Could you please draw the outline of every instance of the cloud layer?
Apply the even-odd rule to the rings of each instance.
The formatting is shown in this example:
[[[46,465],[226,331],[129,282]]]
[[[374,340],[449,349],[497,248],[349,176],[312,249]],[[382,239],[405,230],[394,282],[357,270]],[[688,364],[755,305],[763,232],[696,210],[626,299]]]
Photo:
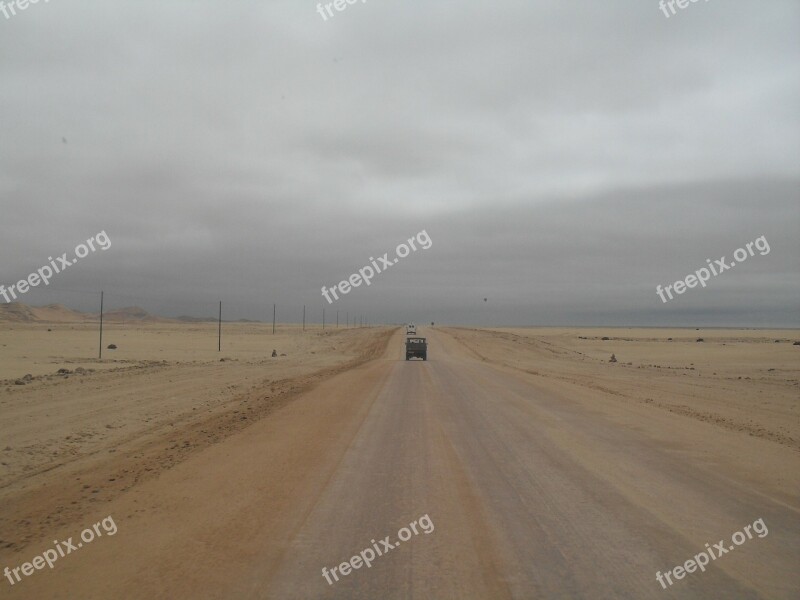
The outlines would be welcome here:
[[[666,19],[655,2],[445,1],[418,3],[366,0],[323,22],[313,2],[268,2],[72,3],[53,0],[0,21],[0,282],[9,285],[103,229],[114,244],[23,297],[29,303],[61,302],[94,310],[97,290],[104,289],[112,306],[137,304],[160,314],[212,314],[221,298],[230,318],[269,319],[274,301],[295,321],[305,303],[316,320],[324,304],[319,287],[335,283],[424,228],[434,246],[407,258],[368,288],[357,288],[333,308],[369,314],[372,321],[489,324],[607,324],[800,326],[800,109],[800,5],[790,0],[699,2]],[[665,305],[654,292],[763,234],[770,242],[771,254],[757,257]]]

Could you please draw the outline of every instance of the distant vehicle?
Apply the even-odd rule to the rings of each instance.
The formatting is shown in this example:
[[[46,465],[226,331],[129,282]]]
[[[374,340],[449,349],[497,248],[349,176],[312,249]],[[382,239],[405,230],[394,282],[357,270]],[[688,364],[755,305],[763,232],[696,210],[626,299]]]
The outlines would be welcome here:
[[[407,325],[407,335],[416,335],[416,327],[414,323],[411,323]]]
[[[425,361],[427,360],[427,343],[426,338],[420,337],[410,337],[406,339],[406,359],[407,361],[413,358],[420,358]]]

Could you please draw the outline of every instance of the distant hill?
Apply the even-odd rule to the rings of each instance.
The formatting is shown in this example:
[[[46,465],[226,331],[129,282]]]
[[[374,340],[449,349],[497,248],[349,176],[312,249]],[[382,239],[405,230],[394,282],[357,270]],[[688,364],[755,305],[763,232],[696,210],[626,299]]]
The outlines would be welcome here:
[[[52,304],[45,306],[37,307],[18,302],[0,304],[0,322],[31,323],[72,323],[95,322],[99,321],[99,313],[86,313],[74,310],[60,304]],[[140,307],[133,306],[104,311],[103,316],[105,323],[198,323],[217,322],[217,317],[199,317],[181,316],[174,318],[168,318],[152,315]],[[238,319],[239,323],[260,323],[263,321],[244,319]]]
[[[216,323],[218,321],[218,317],[200,317],[180,316],[174,319],[181,322],[192,323],[201,323],[212,322]],[[259,320],[243,319],[239,319],[233,322],[242,323],[262,323],[264,322]],[[223,318],[223,322],[230,322],[232,321],[227,321]]]
[[[104,321],[113,322],[136,322],[145,323],[174,322],[174,320],[156,316],[150,314],[142,308],[133,306],[135,307],[125,307],[104,312]],[[92,315],[94,319],[99,319],[99,312]]]
[[[52,304],[40,307],[34,307],[18,302],[0,304],[0,321],[9,322],[50,322],[73,323],[83,322],[92,320],[92,316],[86,313],[79,312],[59,304]]]
[[[0,322],[34,323],[38,322],[61,323],[71,323],[94,322],[99,319],[99,313],[85,313],[71,309],[60,304],[52,304],[40,307],[31,306],[18,302],[0,304]],[[111,322],[138,322],[145,323],[174,322],[174,320],[151,315],[139,307],[127,307],[104,312],[104,321]]]
[[[178,321],[191,323],[217,322],[217,318],[211,317],[196,317],[184,316],[180,316],[175,319]]]

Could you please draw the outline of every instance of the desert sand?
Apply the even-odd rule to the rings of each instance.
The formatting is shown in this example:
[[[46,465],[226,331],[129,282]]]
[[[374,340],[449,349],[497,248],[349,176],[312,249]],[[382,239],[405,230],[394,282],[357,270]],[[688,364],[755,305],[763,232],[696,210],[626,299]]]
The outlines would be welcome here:
[[[403,332],[395,328],[328,329],[281,326],[275,335],[263,324],[223,324],[223,352],[216,351],[216,325],[163,323],[109,326],[103,340],[119,345],[97,360],[96,326],[90,323],[15,323],[2,324],[0,402],[0,566],[17,566],[107,515],[113,515],[120,531],[5,589],[11,598],[311,598],[437,597],[498,598],[573,596],[657,598],[664,593],[653,577],[760,517],[770,526],[770,536],[751,541],[704,572],[680,582],[680,597],[796,597],[800,500],[800,350],[796,331],[643,329],[516,329],[422,328],[430,343],[428,363],[402,360]],[[330,587],[320,575],[321,566],[334,566],[415,517],[429,513],[437,529]]]
[[[22,547],[36,529],[10,537],[8,532],[14,493],[24,490],[33,494],[17,499],[31,524],[39,522],[35,501],[48,499],[43,491],[63,484],[56,474],[68,473],[70,496],[49,507],[40,525],[46,527],[61,523],[77,511],[83,500],[100,501],[160,472],[202,447],[208,446],[267,414],[313,382],[366,359],[385,330],[308,327],[305,333],[298,325],[280,325],[273,336],[271,324],[224,324],[222,351],[217,350],[217,324],[106,325],[102,360],[97,358],[98,332],[97,323],[4,323],[0,347],[0,501],[5,506],[0,516],[6,548]],[[104,479],[83,474],[88,469],[102,472]],[[105,348],[113,342],[117,350]]]

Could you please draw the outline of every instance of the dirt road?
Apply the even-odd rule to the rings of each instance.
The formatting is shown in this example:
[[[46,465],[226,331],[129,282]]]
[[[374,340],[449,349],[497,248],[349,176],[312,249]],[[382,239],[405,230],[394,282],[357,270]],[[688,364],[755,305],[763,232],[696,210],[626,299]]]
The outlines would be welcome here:
[[[797,484],[798,452],[783,445],[641,405],[598,401],[597,396],[553,392],[538,384],[535,375],[482,361],[448,332],[428,330],[429,361],[403,361],[402,333],[394,334],[383,357],[333,377],[271,415],[101,506],[91,523],[111,514],[119,527],[116,535],[103,537],[12,586],[3,584],[10,598],[660,598],[796,598],[800,592],[800,503]],[[722,540],[726,549],[734,547],[731,536],[761,518],[769,533],[753,536],[704,567],[663,588],[655,579]],[[344,576],[340,564],[370,547],[385,553]],[[49,547],[49,538],[27,548],[27,560]],[[322,569],[339,569],[329,585]],[[407,539],[389,551],[380,540],[396,545],[399,534]]]

